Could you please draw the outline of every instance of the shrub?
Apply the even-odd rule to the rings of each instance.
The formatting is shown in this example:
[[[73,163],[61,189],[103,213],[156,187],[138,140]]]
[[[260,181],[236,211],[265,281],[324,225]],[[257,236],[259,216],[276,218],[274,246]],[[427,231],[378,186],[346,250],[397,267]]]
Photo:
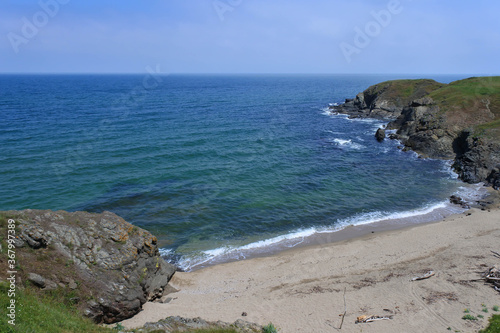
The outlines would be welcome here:
[[[478,319],[478,318],[470,314],[467,314],[463,316],[462,319],[465,320],[477,321]]]
[[[277,329],[275,327],[272,323],[269,323],[268,325],[263,328],[263,333],[277,333]]]
[[[499,333],[500,331],[500,315],[493,315],[491,319],[490,317],[489,324],[489,326],[483,330],[482,330],[478,333]]]

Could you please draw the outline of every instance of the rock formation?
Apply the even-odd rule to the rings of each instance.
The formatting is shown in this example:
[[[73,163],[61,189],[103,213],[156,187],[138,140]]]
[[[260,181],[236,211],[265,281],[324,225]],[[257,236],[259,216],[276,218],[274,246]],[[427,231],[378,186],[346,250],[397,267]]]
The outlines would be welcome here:
[[[175,267],[163,260],[159,255],[156,238],[148,232],[132,225],[113,213],[105,212],[98,214],[83,212],[73,212],[41,210],[3,211],[2,215],[14,219],[18,228],[16,243],[20,265],[20,275],[37,287],[45,289],[65,288],[76,291],[74,299],[81,311],[96,322],[113,323],[130,317],[139,312],[145,302],[161,297],[169,280],[175,271]]]
[[[377,141],[381,142],[385,139],[386,133],[384,129],[380,128],[376,131],[375,135],[375,139],[376,137]]]
[[[388,120],[387,130],[396,130],[396,134],[388,137],[400,140],[407,149],[411,149],[425,157],[441,159],[454,159],[454,167],[461,180],[471,183],[484,182],[498,189],[500,184],[500,77],[485,77],[483,78],[472,78],[445,84],[438,83],[432,80],[400,80],[384,82],[373,86],[358,94],[355,99],[347,99],[343,105],[329,107],[333,113],[348,114],[350,118],[370,117]],[[381,140],[381,133],[378,133],[377,139]]]

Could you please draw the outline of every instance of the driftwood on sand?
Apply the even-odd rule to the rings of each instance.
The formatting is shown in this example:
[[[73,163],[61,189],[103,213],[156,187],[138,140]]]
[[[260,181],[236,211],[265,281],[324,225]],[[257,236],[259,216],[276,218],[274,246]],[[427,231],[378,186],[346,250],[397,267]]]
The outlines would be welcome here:
[[[380,320],[388,320],[392,319],[392,316],[385,316],[367,315],[361,315],[363,316],[358,316],[355,322],[356,324],[361,323],[367,323]]]
[[[420,280],[427,279],[435,275],[435,272],[433,271],[429,271],[427,272],[423,275],[412,278],[411,281],[415,281]]]
[[[494,266],[490,268],[483,274],[483,276],[486,281],[487,282],[492,284],[495,290],[500,292],[500,269],[496,266]]]

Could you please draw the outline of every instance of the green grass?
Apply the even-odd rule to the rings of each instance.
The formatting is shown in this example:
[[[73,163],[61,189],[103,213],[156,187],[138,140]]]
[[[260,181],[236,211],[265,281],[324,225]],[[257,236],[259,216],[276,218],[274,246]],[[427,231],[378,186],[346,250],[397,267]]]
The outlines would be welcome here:
[[[446,85],[429,79],[420,79],[416,80],[398,80],[386,81],[368,88],[367,91],[368,95],[375,94],[380,95],[384,98],[390,99],[396,102],[397,105],[401,106],[405,106],[411,101],[422,97],[437,89],[438,89]]]
[[[7,248],[7,244],[6,240],[7,236],[7,228],[8,222],[7,224],[8,218],[8,217],[3,214],[0,214],[0,242],[2,249],[1,253],[6,253]]]
[[[478,333],[500,333],[500,315],[493,315],[491,319],[490,317],[489,324],[489,326],[483,330],[482,330]]]
[[[462,319],[465,320],[477,321],[478,319],[478,318],[470,314],[467,314],[463,316]]]
[[[269,323],[268,325],[263,328],[263,333],[277,333],[277,329],[275,327],[272,323]]]
[[[109,333],[114,331],[110,329],[98,326],[89,319],[83,318],[74,307],[67,304],[59,298],[60,294],[38,295],[32,291],[27,290],[23,291],[16,289],[16,315],[15,326],[8,324],[6,316],[2,315],[0,319],[0,332],[4,333],[19,332],[40,332],[63,333],[78,333],[82,332],[97,333]],[[7,294],[8,288],[7,284],[3,283],[0,286],[0,307],[5,310],[11,300]]]
[[[499,306],[496,305],[492,307],[492,310],[496,312],[500,311],[499,310]]]
[[[452,113],[459,112],[468,113],[472,112],[479,107],[481,109],[485,109],[485,100],[489,101],[489,108],[491,112],[495,117],[494,119],[486,119],[482,118],[483,113],[479,112],[471,117],[475,131],[482,135],[486,134],[490,135],[499,136],[500,124],[500,77],[475,77],[453,82],[430,93],[430,96],[439,106],[442,113],[450,112]]]
[[[209,329],[200,329],[188,331],[184,331],[182,332],[191,333],[238,333],[238,331],[232,328],[226,328],[228,329],[222,328],[213,328]],[[164,331],[160,331],[158,332],[162,332]],[[149,332],[152,333],[154,332]]]
[[[183,331],[181,332],[194,333],[238,333],[239,331],[234,328],[209,328],[207,329],[195,329],[188,331]],[[262,333],[276,333],[278,332],[275,326],[271,323],[264,327],[263,326]],[[153,332],[148,332],[151,333],[155,333],[156,331],[151,331]],[[174,333],[179,333],[180,331],[176,332]],[[162,331],[157,331],[159,332],[164,332]]]

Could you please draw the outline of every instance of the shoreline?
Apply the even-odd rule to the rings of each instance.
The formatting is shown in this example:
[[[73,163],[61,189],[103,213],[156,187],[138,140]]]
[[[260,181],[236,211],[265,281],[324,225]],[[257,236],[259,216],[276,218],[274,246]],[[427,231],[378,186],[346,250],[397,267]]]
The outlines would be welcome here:
[[[438,222],[452,215],[463,213],[466,209],[446,201],[406,211],[389,213],[379,212],[373,212],[351,217],[345,221],[340,221],[339,225],[334,227],[314,228],[296,230],[286,234],[253,242],[246,245],[235,247],[220,247],[203,252],[213,254],[213,257],[204,258],[188,258],[186,261],[189,266],[182,262],[178,269],[183,272],[192,272],[209,267],[237,261],[246,260],[271,256],[294,249],[299,249],[304,247],[327,244],[360,237],[367,234],[393,230],[397,230],[421,224]],[[494,194],[481,184],[463,184],[462,193],[454,193],[460,195],[467,204],[477,208],[477,201],[486,200]],[[169,251],[164,251],[161,256],[168,261]],[[170,262],[175,265],[180,263]],[[495,200],[500,202],[500,198]]]
[[[489,314],[484,314],[486,318],[475,322],[462,320],[464,308],[469,308],[474,315],[481,314],[481,303],[488,306],[499,305],[498,292],[482,282],[471,282],[480,278],[480,273],[498,262],[488,251],[499,251],[495,247],[500,236],[500,212],[497,202],[486,211],[476,209],[450,216],[440,221],[409,226],[396,230],[369,232],[362,236],[330,243],[311,245],[292,249],[270,256],[221,264],[186,273],[177,272],[169,284],[178,291],[163,297],[164,303],[145,303],[143,312],[121,323],[128,328],[133,328],[174,315],[232,322],[241,319],[265,325],[271,321],[284,332],[322,332],[335,331],[341,321],[338,315],[344,312],[343,293],[345,289],[347,312],[342,330],[348,332],[388,332],[417,331],[445,331],[448,327],[465,332],[477,330],[486,325]],[[354,324],[356,317],[363,314],[392,315],[393,319],[367,324]],[[410,282],[411,278],[429,270],[435,271],[437,275],[427,280]],[[249,315],[242,317],[243,311]]]

